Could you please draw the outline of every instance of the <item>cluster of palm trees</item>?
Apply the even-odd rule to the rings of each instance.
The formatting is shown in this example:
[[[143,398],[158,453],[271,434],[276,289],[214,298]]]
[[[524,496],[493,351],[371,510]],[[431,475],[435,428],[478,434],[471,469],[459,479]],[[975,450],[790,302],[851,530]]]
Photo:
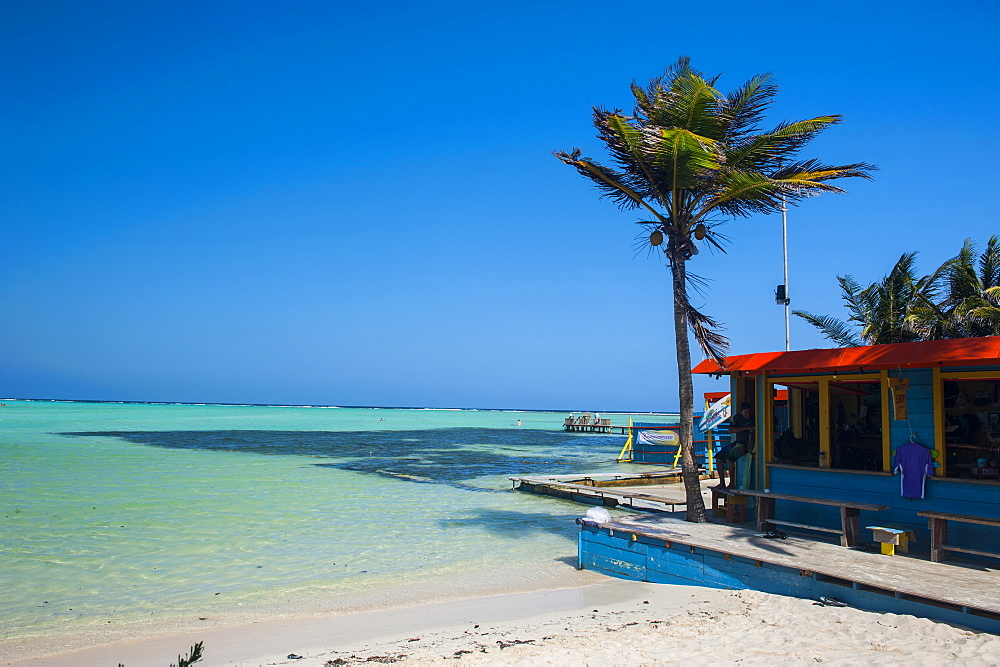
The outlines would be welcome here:
[[[875,167],[864,163],[834,165],[798,157],[798,152],[825,129],[840,122],[840,115],[827,115],[794,122],[784,122],[764,131],[760,126],[779,89],[770,74],[758,75],[727,95],[716,88],[717,77],[706,78],[683,56],[662,75],[643,87],[633,83],[634,112],[593,108],[594,125],[609,154],[611,166],[582,155],[581,149],[555,152],[556,157],[579,172],[622,209],[638,211],[644,231],[641,242],[663,253],[670,269],[674,322],[674,342],[678,375],[682,463],[687,502],[687,521],[705,521],[705,513],[693,452],[693,415],[694,399],[688,331],[707,354],[721,361],[729,345],[717,322],[691,304],[689,288],[700,280],[688,272],[687,264],[705,245],[722,250],[725,239],[716,228],[724,220],[780,211],[785,201],[795,202],[814,193],[843,191],[829,181],[852,177],[868,178]]]
[[[842,347],[1000,335],[1000,239],[995,235],[990,237],[983,252],[977,255],[975,244],[967,238],[960,252],[928,275],[917,276],[915,262],[916,253],[904,253],[887,276],[863,288],[852,276],[837,276],[845,304],[850,314],[847,320],[800,311],[793,312],[817,327],[826,337]]]

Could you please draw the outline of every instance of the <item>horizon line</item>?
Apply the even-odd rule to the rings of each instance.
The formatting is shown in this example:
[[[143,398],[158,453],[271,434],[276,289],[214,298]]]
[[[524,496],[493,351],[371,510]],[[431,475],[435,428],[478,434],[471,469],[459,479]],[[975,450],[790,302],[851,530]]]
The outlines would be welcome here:
[[[170,401],[81,399],[6,397],[0,399],[1,401],[45,402],[68,403],[94,403],[144,405],[171,405],[233,407],[268,407],[342,409],[431,410],[462,411],[572,413],[637,414],[648,415],[679,415],[679,411],[646,411],[558,409],[472,407],[403,406],[359,405],[307,404],[253,403]]]

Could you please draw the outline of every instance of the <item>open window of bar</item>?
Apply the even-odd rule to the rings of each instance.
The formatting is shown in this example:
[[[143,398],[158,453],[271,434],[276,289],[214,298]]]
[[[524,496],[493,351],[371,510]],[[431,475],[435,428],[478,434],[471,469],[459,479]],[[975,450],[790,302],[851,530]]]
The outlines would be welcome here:
[[[944,409],[944,434],[947,477],[973,479],[1000,479],[1000,374],[996,379],[986,378],[944,380],[942,390]]]
[[[882,423],[882,395],[880,382],[831,382],[829,386],[831,442],[831,467],[840,469],[878,471],[883,470]]]

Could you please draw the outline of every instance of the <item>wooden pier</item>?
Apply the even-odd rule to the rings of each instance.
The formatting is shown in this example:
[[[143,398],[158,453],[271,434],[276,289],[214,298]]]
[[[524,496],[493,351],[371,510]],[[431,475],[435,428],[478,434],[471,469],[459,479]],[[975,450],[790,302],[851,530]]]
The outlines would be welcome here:
[[[629,425],[612,425],[610,418],[595,419],[588,416],[580,417],[567,417],[564,421],[564,430],[571,432],[608,433],[608,434],[617,433],[624,435],[628,435]]]
[[[686,502],[680,467],[644,473],[605,473],[566,475],[547,475],[510,477],[514,490],[562,498],[586,504],[614,507],[618,506],[645,511],[677,511],[677,506],[685,506]]]
[[[563,427],[565,431],[583,433],[601,433],[629,435],[631,431],[671,429],[678,429],[678,424],[674,421],[663,423],[640,423],[624,425],[613,425],[610,418],[599,418],[589,415],[571,416],[564,419]],[[660,414],[649,416],[673,419],[680,416],[675,414]]]

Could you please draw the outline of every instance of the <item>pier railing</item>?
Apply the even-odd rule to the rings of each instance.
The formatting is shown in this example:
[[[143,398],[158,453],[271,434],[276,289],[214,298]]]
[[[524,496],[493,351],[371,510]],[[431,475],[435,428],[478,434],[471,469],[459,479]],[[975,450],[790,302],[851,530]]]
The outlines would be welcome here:
[[[626,462],[646,464],[669,464],[675,467],[679,465],[681,455],[678,436],[673,443],[642,441],[637,435],[644,431],[667,431],[679,434],[679,423],[635,422],[630,418],[628,425],[613,425],[610,418],[598,418],[584,415],[576,417],[567,417],[564,421],[564,430],[571,432],[602,433],[612,434],[619,433],[628,437],[617,459],[619,463]],[[695,428],[694,434],[694,455],[700,466],[711,473],[715,471],[714,455],[719,443],[728,441],[728,422],[711,430],[703,432]],[[701,415],[695,415],[696,425]]]
[[[666,424],[629,421],[629,437],[618,458],[618,462],[626,462],[648,464],[669,464],[675,467],[679,465],[682,453],[680,447],[679,424]],[[696,462],[710,473],[715,471],[715,452],[718,442],[728,440],[728,427],[717,428],[703,433],[695,428],[693,445]],[[663,431],[676,433],[675,442],[665,442],[661,439],[641,439],[638,434],[644,431]]]

